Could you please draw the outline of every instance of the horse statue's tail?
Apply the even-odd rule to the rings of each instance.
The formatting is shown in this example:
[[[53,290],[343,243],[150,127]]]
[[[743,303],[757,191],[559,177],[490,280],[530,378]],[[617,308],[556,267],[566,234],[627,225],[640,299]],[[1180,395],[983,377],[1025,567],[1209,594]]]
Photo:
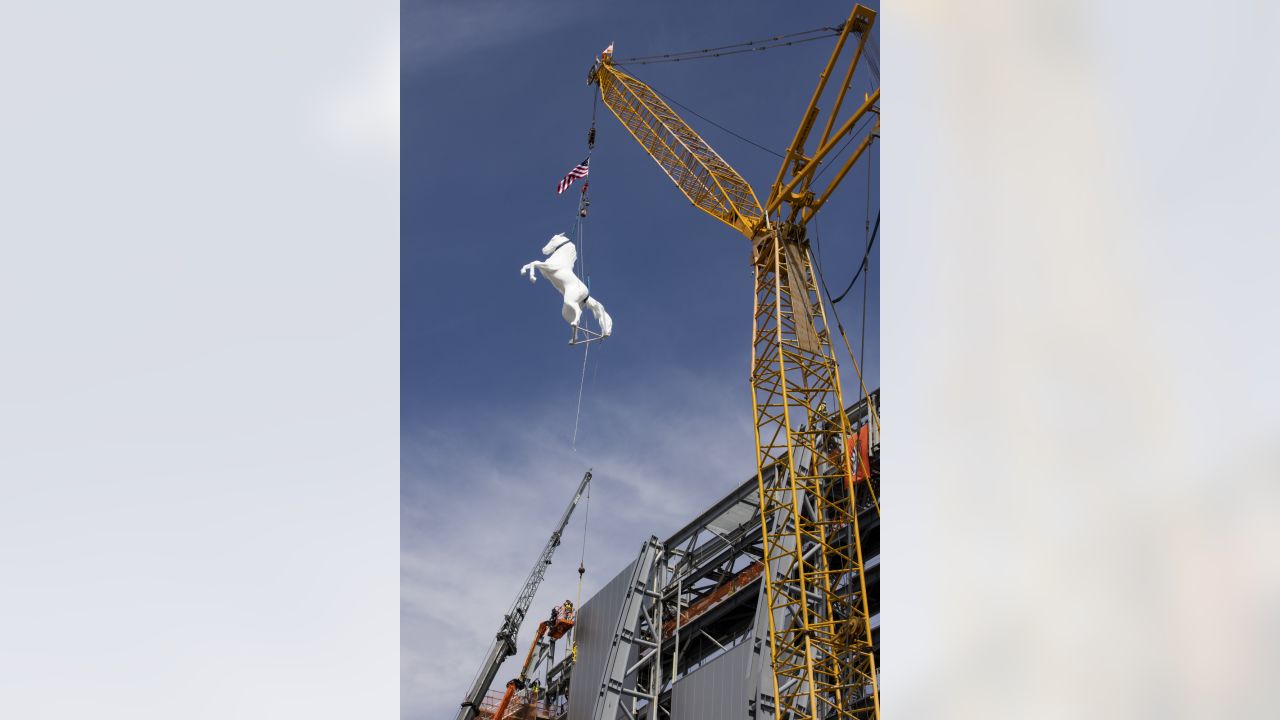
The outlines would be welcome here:
[[[601,335],[606,337],[612,334],[612,320],[601,302],[592,297],[586,298],[586,304],[591,311],[601,329]]]

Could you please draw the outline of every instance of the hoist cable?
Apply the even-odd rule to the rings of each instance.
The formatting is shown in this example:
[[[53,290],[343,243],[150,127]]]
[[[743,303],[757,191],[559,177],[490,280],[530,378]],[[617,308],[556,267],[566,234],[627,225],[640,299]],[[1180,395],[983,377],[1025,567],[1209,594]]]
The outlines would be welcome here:
[[[873,241],[868,234],[867,247],[863,257],[862,269],[867,269],[868,276],[864,282],[864,292],[862,308],[860,351],[859,355],[861,362],[865,366],[865,345],[867,302],[870,282],[869,263],[869,255]],[[866,209],[864,217],[869,216],[870,208],[872,169],[869,155],[867,161],[866,198]],[[877,212],[876,230],[878,235],[879,212]]]
[[[867,390],[857,359],[853,356],[848,339],[838,315],[834,303],[831,308],[836,324],[854,368],[863,396],[866,401],[868,411],[875,425],[878,434],[880,431],[880,421],[874,405]],[[878,516],[880,510],[877,495],[868,481],[867,488]],[[829,298],[819,264],[815,264],[815,269],[819,277],[821,289]],[[841,416],[847,418],[844,407],[840,409]],[[815,239],[817,229],[815,224]]]
[[[875,80],[878,82],[880,78],[879,73],[878,43],[873,35],[867,37],[866,53],[869,67]]]
[[[833,305],[844,299],[844,298],[852,288],[865,268],[867,267],[869,254],[878,234],[879,220],[879,213],[877,213],[874,229],[871,231],[871,235],[862,259],[857,270],[845,290],[837,297],[831,300]]]
[[[875,408],[865,384],[857,358],[853,354],[846,334],[834,303],[830,303],[832,314],[849,356],[853,364],[863,395],[866,399],[869,412],[875,424],[877,432],[880,432],[880,422]],[[814,245],[819,257],[819,262],[813,263],[820,282],[820,288],[824,297],[830,302],[830,297],[821,268],[821,259],[820,240],[816,219],[813,223],[814,229]],[[877,512],[879,512],[878,502],[873,492],[872,497],[876,502]]]
[[[703,55],[694,55],[687,57],[662,60],[639,61],[627,63],[615,63],[615,65],[644,65],[669,62],[691,61],[701,59],[706,59],[729,56],[751,52],[768,50],[773,48],[790,46],[838,36],[838,32],[831,34],[771,45],[765,45],[758,47],[735,50]]]
[[[852,288],[867,265],[869,255],[878,234],[879,218],[879,213],[877,213],[874,231],[870,231],[870,237],[868,241],[861,261],[856,272],[846,288],[838,297],[831,300],[828,292],[828,297],[833,306],[844,298]],[[873,115],[869,114],[860,123],[858,128],[854,129],[844,143],[835,153],[831,162],[825,164],[815,173],[814,181],[820,178],[825,171],[833,166],[851,142],[859,136]],[[865,163],[867,163],[868,172],[867,189],[867,215],[869,215],[870,193],[870,176],[871,170],[870,155]]]
[[[591,485],[589,482],[586,489],[586,501],[584,505],[584,518],[580,559],[580,564],[578,570],[578,583],[577,596],[574,607],[575,617],[575,625],[571,637],[570,653],[575,663],[577,658],[577,641],[576,628],[577,614],[581,608],[581,599],[585,569],[585,552],[587,543],[589,520],[589,513],[591,490]]]
[[[621,58],[614,61],[614,65],[631,64],[648,64],[658,62],[673,62],[685,59],[696,59],[700,56],[712,57],[729,54],[721,51],[740,49],[736,52],[746,52],[780,46],[779,44],[757,47],[752,46],[767,43],[776,43],[781,40],[824,32],[829,34],[780,44],[787,45],[815,40],[838,35],[842,26],[823,27],[728,45],[698,50],[684,51],[647,56]],[[718,53],[715,55],[706,55],[709,53]]]
[[[837,164],[836,162],[843,154],[850,144],[862,134],[862,131],[866,129],[871,119],[877,115],[873,112],[869,112],[861,119],[856,127],[850,131],[848,136],[840,147],[834,152],[829,160],[823,160],[823,166],[817,170],[811,183],[815,183],[831,167]]]
[[[587,167],[587,175],[580,193],[579,204],[575,220],[578,239],[577,248],[578,252],[579,274],[583,281],[589,285],[589,276],[586,271],[585,258],[585,243],[582,239],[582,227],[589,201],[587,193],[590,182],[590,163],[595,145],[597,113],[599,94],[592,90],[592,114],[590,127],[587,140],[587,157],[585,163]]]
[[[584,220],[589,203],[587,192],[590,180],[589,172],[591,157],[595,143],[597,110],[599,95],[592,90],[592,119],[587,141],[588,151],[586,163],[588,167],[588,174],[581,191],[575,227],[580,276],[590,292],[590,277],[586,270]],[[580,421],[581,407],[585,384],[585,373],[587,367],[591,342],[584,342],[584,353],[571,447],[572,451],[576,452],[576,440]]]
[[[584,343],[584,354],[582,371],[576,411],[573,435],[571,443],[571,449],[576,453],[576,438],[578,431],[581,409],[583,390],[585,383],[585,373],[591,342]]]
[[[869,273],[863,284],[864,290],[860,327],[861,325],[860,336],[861,334],[859,356],[861,365],[865,366],[865,353],[866,323],[870,278]],[[864,258],[864,268],[868,265]]]
[[[584,506],[584,517],[582,543],[580,557],[580,565],[578,571],[579,577],[577,602],[575,605],[575,610],[580,607],[583,579],[585,572],[585,552],[587,541],[587,535],[589,520],[589,512],[591,485],[588,482],[586,494],[586,500]]]

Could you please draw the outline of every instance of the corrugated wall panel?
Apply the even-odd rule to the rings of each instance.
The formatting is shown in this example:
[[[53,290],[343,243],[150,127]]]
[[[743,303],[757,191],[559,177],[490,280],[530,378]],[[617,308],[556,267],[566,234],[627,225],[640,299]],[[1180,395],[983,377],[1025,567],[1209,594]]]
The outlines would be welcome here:
[[[748,641],[736,646],[723,655],[678,681],[673,689],[672,702],[672,720],[742,720],[747,717],[749,694],[754,691],[753,683],[748,683],[752,643]]]
[[[569,696],[568,720],[590,720],[597,692],[601,685],[612,636],[617,625],[627,587],[634,569],[635,560],[579,608],[575,628],[578,656],[572,672]]]

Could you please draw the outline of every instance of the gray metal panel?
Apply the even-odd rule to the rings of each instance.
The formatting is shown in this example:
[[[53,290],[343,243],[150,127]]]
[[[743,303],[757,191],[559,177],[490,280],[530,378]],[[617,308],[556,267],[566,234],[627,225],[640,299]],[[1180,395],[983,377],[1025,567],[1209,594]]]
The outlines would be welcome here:
[[[748,698],[754,695],[755,682],[749,682],[752,642],[748,639],[677,682],[673,688],[671,720],[742,720],[748,716]]]
[[[636,561],[633,561],[597,593],[585,602],[578,612],[574,631],[578,649],[577,658],[572,671],[569,696],[568,720],[590,720],[594,703],[602,681],[613,635]]]
[[[723,534],[729,534],[740,526],[757,518],[759,511],[757,505],[744,502],[732,506],[709,523],[710,527]]]
[[[767,588],[763,580],[759,583],[755,618],[752,636],[748,640],[753,649],[750,657],[748,691],[752,705],[755,709],[755,720],[766,720],[773,717],[773,673],[769,642]]]

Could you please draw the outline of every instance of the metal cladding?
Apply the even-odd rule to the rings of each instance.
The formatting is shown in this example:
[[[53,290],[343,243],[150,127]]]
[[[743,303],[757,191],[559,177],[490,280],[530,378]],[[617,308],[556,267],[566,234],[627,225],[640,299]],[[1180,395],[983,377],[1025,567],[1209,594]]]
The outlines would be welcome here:
[[[758,678],[750,678],[751,642],[742,642],[676,682],[672,692],[671,720],[741,720],[745,715],[750,697],[754,694]]]
[[[596,693],[602,681],[612,639],[635,565],[634,560],[579,609],[575,629],[575,640],[577,644],[577,658],[573,668],[573,681],[570,687],[568,720],[590,720],[594,706]]]

